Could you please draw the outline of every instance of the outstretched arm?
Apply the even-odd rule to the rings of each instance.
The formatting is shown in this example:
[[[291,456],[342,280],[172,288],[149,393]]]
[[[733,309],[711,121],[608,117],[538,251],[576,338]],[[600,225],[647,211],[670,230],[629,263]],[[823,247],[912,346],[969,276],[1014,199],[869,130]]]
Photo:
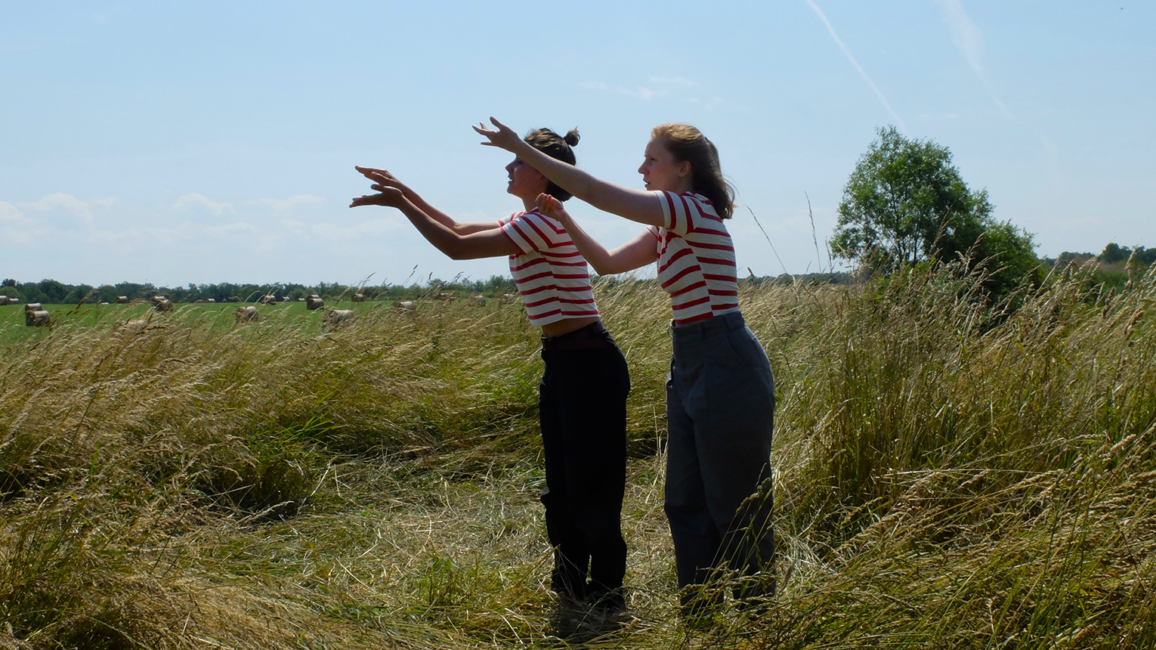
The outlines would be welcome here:
[[[663,213],[660,200],[653,193],[626,188],[601,180],[574,166],[554,159],[539,151],[517,136],[513,130],[491,117],[495,130],[487,129],[483,123],[473,129],[488,139],[482,145],[496,147],[509,151],[544,175],[550,180],[580,199],[603,211],[612,213],[643,224],[658,226],[663,225]]]
[[[374,184],[371,188],[381,193],[374,195],[367,195],[353,199],[350,208],[368,205],[378,205],[397,208],[408,218],[423,236],[440,251],[453,259],[458,260],[515,255],[521,252],[513,241],[496,227],[482,231],[464,235],[441,223],[420,209],[398,188]]]
[[[610,275],[630,271],[647,265],[656,261],[657,257],[656,241],[650,232],[644,231],[632,240],[612,251],[608,251],[575,223],[560,201],[546,193],[537,196],[538,209],[544,214],[561,222],[575,245],[598,275]]]
[[[466,235],[498,228],[498,223],[492,222],[458,223],[446,214],[435,208],[409,187],[401,182],[387,170],[357,166],[354,166],[356,170],[376,184],[399,189],[412,204],[434,220],[461,235]]]

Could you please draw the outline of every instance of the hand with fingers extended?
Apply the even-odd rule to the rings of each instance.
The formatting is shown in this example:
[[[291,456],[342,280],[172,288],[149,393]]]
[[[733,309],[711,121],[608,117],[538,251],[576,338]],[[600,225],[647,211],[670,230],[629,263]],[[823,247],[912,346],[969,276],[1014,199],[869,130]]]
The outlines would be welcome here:
[[[355,166],[356,170],[375,184],[387,187],[393,187],[398,189],[409,198],[412,194],[412,190],[394,176],[388,170],[367,167]]]
[[[565,225],[571,221],[571,218],[565,209],[563,203],[553,196],[546,193],[540,193],[536,199],[536,204],[540,212],[544,215],[555,219],[561,222]]]
[[[369,205],[375,205],[388,207],[401,208],[406,201],[405,193],[397,187],[378,184],[374,184],[370,188],[380,193],[372,195],[364,195],[353,199],[349,207],[357,207]]]
[[[518,145],[522,143],[522,140],[513,130],[501,123],[495,118],[491,117],[490,120],[496,129],[488,129],[483,122],[473,128],[477,133],[487,138],[487,141],[480,143],[484,146],[493,146],[513,153]]]

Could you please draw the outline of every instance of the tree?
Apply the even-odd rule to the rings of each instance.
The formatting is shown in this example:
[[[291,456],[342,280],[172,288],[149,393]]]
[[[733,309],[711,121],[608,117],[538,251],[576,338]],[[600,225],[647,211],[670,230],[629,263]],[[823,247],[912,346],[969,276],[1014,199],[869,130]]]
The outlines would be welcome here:
[[[894,268],[927,260],[954,261],[965,257],[971,266],[982,263],[1001,276],[990,283],[989,289],[1001,294],[1027,277],[1038,266],[1031,235],[1007,222],[995,222],[986,190],[971,191],[953,164],[950,149],[932,141],[907,139],[892,126],[878,130],[878,136],[858,162],[845,187],[832,244],[834,251],[845,259],[862,261],[877,267]]]

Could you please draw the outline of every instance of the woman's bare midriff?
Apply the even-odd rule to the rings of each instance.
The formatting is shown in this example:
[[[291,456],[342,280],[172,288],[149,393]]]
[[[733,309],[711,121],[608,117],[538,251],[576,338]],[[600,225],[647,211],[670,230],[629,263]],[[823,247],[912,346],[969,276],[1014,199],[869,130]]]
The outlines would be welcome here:
[[[595,316],[577,319],[569,319],[548,324],[542,327],[542,332],[545,337],[555,337],[564,335],[600,321],[600,317]]]

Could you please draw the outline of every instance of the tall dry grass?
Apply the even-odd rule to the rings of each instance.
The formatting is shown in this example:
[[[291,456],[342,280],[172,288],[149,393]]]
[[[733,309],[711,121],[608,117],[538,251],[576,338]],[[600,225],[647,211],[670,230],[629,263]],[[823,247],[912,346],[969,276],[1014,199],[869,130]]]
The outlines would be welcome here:
[[[631,607],[618,617],[556,603],[543,586],[551,562],[537,495],[544,484],[536,431],[537,336],[516,306],[420,305],[415,314],[362,306],[356,322],[329,335],[284,314],[243,326],[184,307],[141,324],[63,322],[50,333],[0,352],[0,647],[669,647],[1156,647],[1156,559],[1156,334],[1151,322],[1156,296],[1156,273],[1109,297],[1070,273],[1013,299],[1017,309],[983,304],[975,292],[979,279],[944,268],[913,271],[856,287],[743,286],[744,314],[770,355],[779,397],[774,458],[780,595],[763,610],[724,609],[708,623],[685,627],[676,616],[673,556],[662,510],[664,378],[669,357],[665,296],[648,282],[603,283],[597,296],[608,325],[627,355],[634,383],[629,405],[630,475],[624,514]]]

